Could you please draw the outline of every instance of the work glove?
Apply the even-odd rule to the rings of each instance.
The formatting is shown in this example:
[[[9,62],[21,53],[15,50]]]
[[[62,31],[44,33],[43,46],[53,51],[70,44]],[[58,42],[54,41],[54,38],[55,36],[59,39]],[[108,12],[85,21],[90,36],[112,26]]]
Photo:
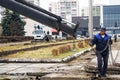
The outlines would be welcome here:
[[[92,47],[93,47],[93,44],[91,43],[88,44]]]

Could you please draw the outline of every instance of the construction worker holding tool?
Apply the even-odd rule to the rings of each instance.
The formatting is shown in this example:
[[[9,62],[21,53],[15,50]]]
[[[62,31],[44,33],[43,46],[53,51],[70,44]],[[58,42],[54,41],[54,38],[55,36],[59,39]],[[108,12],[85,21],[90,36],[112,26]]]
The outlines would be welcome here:
[[[112,43],[111,37],[107,34],[106,33],[106,28],[102,27],[100,30],[100,33],[96,34],[92,40],[91,39],[90,46],[92,46],[96,45],[96,51],[95,52],[97,57],[98,67],[98,77],[106,77],[106,74],[108,65],[109,51],[109,45],[113,44]]]

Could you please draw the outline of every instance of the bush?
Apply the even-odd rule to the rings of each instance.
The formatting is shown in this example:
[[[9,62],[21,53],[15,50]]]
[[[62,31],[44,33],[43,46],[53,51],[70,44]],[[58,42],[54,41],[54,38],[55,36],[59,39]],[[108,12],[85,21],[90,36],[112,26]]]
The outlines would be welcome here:
[[[66,45],[66,49],[67,51],[71,51],[71,46],[70,45]]]
[[[90,41],[90,39],[85,39],[85,44],[89,45]]]
[[[78,42],[78,47],[80,48],[84,48],[84,46],[83,42]]]
[[[66,46],[59,47],[59,52],[60,54],[63,53],[67,52],[71,50],[71,46],[69,45],[64,45]]]
[[[53,56],[57,56],[58,54],[58,50],[57,49],[53,49],[52,52],[52,53]]]
[[[53,49],[52,51],[52,55],[57,56],[58,54],[62,54],[66,52],[71,51],[71,46],[69,45],[64,45],[66,46],[62,46],[57,49]]]
[[[59,47],[59,48],[58,51],[59,49],[59,54],[64,53],[64,47]]]

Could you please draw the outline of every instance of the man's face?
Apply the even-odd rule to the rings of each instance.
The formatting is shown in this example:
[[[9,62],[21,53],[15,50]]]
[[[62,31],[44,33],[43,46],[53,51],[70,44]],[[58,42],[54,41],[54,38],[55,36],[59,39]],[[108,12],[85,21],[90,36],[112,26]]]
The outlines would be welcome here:
[[[101,30],[100,33],[101,35],[105,35],[106,31],[105,30]]]

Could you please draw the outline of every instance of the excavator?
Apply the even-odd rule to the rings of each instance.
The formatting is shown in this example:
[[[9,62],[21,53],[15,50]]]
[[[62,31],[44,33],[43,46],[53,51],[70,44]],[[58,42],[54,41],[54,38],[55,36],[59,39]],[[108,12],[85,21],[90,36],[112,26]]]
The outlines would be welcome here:
[[[52,28],[57,30],[60,31],[61,31],[72,36],[72,37],[76,37],[76,33],[78,26],[79,28],[79,23],[75,24],[67,21],[63,19],[59,16],[52,13],[48,11],[33,4],[32,4],[29,2],[25,0],[0,0],[0,6],[4,7],[5,8],[9,9],[22,15],[32,19],[45,25]],[[69,25],[68,24],[68,23],[72,25],[71,26]]]

